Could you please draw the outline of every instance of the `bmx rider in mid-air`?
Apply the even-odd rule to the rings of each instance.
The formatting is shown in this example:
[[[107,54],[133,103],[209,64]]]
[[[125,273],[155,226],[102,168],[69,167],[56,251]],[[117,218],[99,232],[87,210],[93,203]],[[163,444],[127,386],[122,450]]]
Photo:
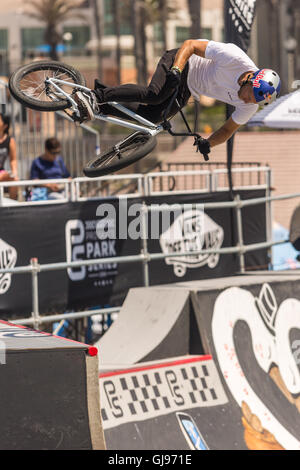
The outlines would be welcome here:
[[[160,60],[148,87],[132,84],[126,84],[114,87],[106,87],[96,80],[94,90],[90,93],[77,91],[74,96],[79,108],[81,121],[94,120],[96,114],[101,113],[124,117],[122,113],[106,103],[115,101],[126,104],[125,106],[153,123],[161,123],[164,119],[164,114],[174,94],[174,90],[178,89],[177,100],[170,109],[168,118],[173,116],[186,105],[191,95],[198,101],[201,94],[232,105],[235,109],[230,118],[216,131],[207,139],[202,139],[200,151],[206,154],[210,152],[211,147],[224,143],[243,125],[255,114],[259,106],[264,106],[273,102],[279,96],[281,84],[279,75],[275,71],[268,69],[259,69],[243,50],[234,44],[203,40],[191,40],[184,41],[182,48],[166,51]]]

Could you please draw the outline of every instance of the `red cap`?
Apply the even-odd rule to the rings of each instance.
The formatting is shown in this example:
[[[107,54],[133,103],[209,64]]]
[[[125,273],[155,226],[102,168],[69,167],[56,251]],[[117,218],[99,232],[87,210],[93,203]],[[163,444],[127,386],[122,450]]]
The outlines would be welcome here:
[[[96,347],[92,346],[91,345],[88,349],[88,353],[90,357],[91,356],[93,357],[98,355],[98,349]]]

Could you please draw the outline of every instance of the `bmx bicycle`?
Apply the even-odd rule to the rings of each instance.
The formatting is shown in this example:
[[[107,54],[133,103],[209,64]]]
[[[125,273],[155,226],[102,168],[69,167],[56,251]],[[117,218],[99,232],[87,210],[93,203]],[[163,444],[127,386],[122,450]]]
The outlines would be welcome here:
[[[82,172],[90,178],[111,174],[132,164],[149,154],[156,146],[156,135],[167,130],[172,136],[193,136],[198,152],[202,137],[198,134],[192,132],[186,119],[182,112],[176,99],[178,89],[176,89],[164,114],[164,121],[159,124],[155,124],[130,110],[118,102],[110,102],[106,103],[120,111],[131,120],[117,118],[100,112],[94,118],[125,127],[136,131],[109,149],[95,156],[88,162]],[[21,67],[12,73],[9,80],[9,88],[12,96],[24,106],[39,111],[53,111],[64,110],[76,122],[80,122],[80,114],[77,103],[74,99],[74,93],[78,90],[88,93],[92,90],[86,87],[85,79],[81,73],[70,65],[54,61],[38,61]],[[188,133],[173,133],[168,114],[175,100],[187,128]],[[205,160],[209,160],[207,154],[203,154]]]

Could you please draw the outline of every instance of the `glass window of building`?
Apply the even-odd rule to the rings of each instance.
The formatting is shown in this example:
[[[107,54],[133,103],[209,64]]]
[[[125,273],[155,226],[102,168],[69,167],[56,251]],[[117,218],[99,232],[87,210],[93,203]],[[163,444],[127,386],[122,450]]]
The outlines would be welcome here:
[[[104,0],[104,35],[115,35],[114,15],[113,0]],[[131,16],[131,11],[128,7],[130,2],[124,1],[120,3],[120,10],[121,22],[120,26],[121,32],[120,30],[121,35],[128,35],[132,34],[131,19],[130,14]]]
[[[8,30],[4,29],[0,29],[0,50],[3,51],[7,51],[8,47]]]
[[[22,51],[22,57],[25,58],[38,53],[39,52],[43,51],[43,46],[45,46],[45,41],[44,37],[45,29],[43,28],[21,28]]]
[[[65,50],[65,55],[83,55],[87,53],[85,47],[87,43],[91,38],[91,34],[90,27],[86,25],[80,26],[65,26],[63,29],[63,34]]]
[[[0,76],[5,76],[9,75],[9,71],[8,52],[8,30],[4,29],[0,29]],[[1,91],[0,96],[1,99],[1,103],[6,102],[2,98],[1,92],[2,94],[3,90],[2,88]],[[5,108],[4,111],[2,108],[2,112],[5,112]]]
[[[163,52],[164,45],[163,42],[163,38],[162,23],[160,22],[155,22],[153,26],[154,49],[154,52],[157,56],[162,54]]]
[[[188,27],[178,27],[180,26],[176,27],[176,47],[180,47],[185,40],[190,39],[190,28]]]
[[[203,39],[212,40],[212,28],[204,27],[203,29],[202,27],[201,35]]]

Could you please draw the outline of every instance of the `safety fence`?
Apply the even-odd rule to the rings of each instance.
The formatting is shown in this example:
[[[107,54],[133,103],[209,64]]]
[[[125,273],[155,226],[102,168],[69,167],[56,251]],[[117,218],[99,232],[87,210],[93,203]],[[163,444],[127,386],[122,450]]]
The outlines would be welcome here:
[[[149,212],[158,211],[165,211],[172,210],[172,206],[160,206],[143,204],[142,217],[143,225],[142,248],[141,252],[135,255],[118,257],[104,258],[47,264],[39,264],[38,259],[34,258],[31,261],[29,266],[25,266],[8,269],[1,269],[0,274],[10,273],[11,274],[20,274],[27,273],[31,275],[32,281],[32,313],[31,317],[18,320],[15,322],[21,325],[31,325],[36,328],[43,324],[66,320],[83,318],[101,314],[109,314],[118,312],[121,307],[115,307],[54,315],[39,316],[39,289],[38,280],[39,274],[48,271],[64,270],[86,266],[90,266],[98,264],[121,263],[142,263],[143,267],[143,284],[146,288],[150,285],[149,278],[149,263],[159,259],[177,258],[194,255],[203,255],[216,254],[223,255],[235,253],[239,258],[239,271],[241,274],[245,273],[245,257],[246,253],[257,250],[265,249],[269,249],[273,246],[288,242],[284,240],[273,242],[270,236],[270,231],[267,231],[266,241],[262,242],[245,245],[244,243],[242,223],[242,211],[244,207],[265,204],[268,219],[270,220],[269,208],[273,201],[292,199],[300,197],[300,193],[297,193],[280,196],[269,196],[245,200],[241,200],[239,195],[236,195],[234,200],[226,202],[206,203],[204,209],[232,208],[235,212],[237,227],[237,245],[224,248],[199,250],[191,252],[157,253],[149,253],[148,248],[146,231],[147,219]],[[185,209],[191,209],[195,208],[195,204],[184,204]]]
[[[24,180],[16,182],[0,182],[0,207],[4,207],[12,204],[21,205],[58,204],[69,202],[82,201],[116,196],[121,197],[149,196],[154,195],[216,192],[228,190],[228,184],[226,184],[227,170],[223,169],[178,171],[160,172],[156,171],[145,174],[124,174],[107,176],[90,179],[85,177],[81,177],[69,179],[48,179],[46,184],[58,184],[63,186],[61,198],[55,201],[51,200],[36,201],[24,200],[29,188],[38,187],[45,184],[45,180]],[[269,194],[271,190],[271,167],[246,167],[244,168],[234,168],[232,172],[235,178],[235,190],[244,189],[266,189]],[[11,187],[19,187],[23,194],[17,203],[6,197],[5,191]],[[247,175],[256,174],[255,181],[248,185]],[[187,178],[191,178],[191,183],[186,185]],[[183,179],[185,183],[183,187],[181,183]]]

